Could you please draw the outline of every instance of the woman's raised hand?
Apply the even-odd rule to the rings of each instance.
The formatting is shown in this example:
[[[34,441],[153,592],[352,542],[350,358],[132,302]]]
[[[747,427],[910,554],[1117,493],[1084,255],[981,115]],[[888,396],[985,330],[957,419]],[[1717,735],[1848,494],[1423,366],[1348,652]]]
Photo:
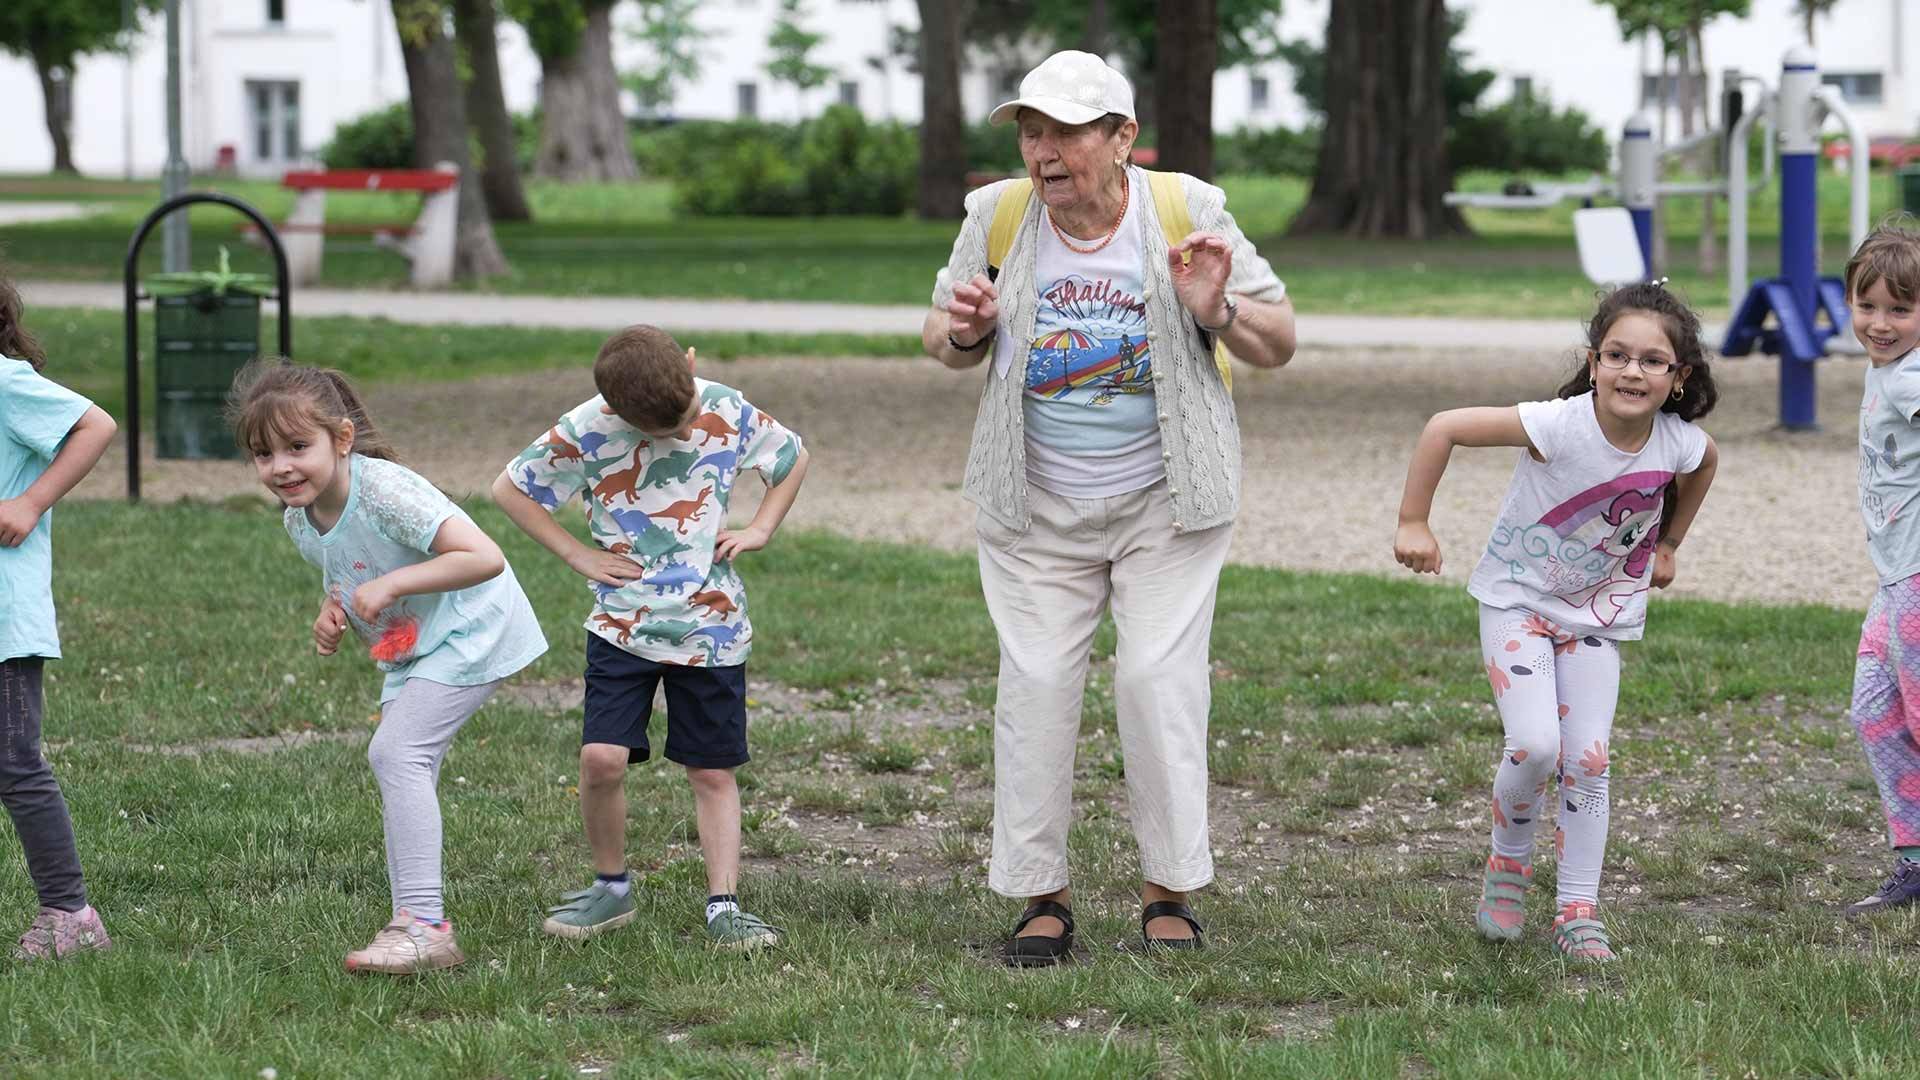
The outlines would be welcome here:
[[[1225,303],[1226,285],[1232,272],[1232,249],[1227,240],[1215,234],[1196,231],[1188,235],[1180,244],[1169,249],[1169,267],[1178,299],[1202,326],[1220,326],[1228,319]]]
[[[953,296],[947,305],[949,316],[949,334],[954,341],[970,346],[977,343],[993,332],[999,315],[997,286],[983,274],[976,274],[970,281],[955,285]]]

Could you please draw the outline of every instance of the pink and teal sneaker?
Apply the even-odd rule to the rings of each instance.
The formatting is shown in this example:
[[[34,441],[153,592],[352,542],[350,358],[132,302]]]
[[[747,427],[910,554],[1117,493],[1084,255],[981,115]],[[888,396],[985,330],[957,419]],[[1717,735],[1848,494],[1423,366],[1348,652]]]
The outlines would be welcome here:
[[[1556,950],[1570,960],[1594,963],[1607,963],[1617,959],[1605,929],[1595,916],[1595,905],[1588,903],[1570,903],[1563,906],[1554,923],[1553,932],[1553,943]]]
[[[1524,898],[1533,876],[1533,867],[1497,854],[1490,856],[1486,868],[1482,897],[1476,912],[1476,928],[1482,937],[1492,942],[1513,942],[1521,938],[1524,921]]]

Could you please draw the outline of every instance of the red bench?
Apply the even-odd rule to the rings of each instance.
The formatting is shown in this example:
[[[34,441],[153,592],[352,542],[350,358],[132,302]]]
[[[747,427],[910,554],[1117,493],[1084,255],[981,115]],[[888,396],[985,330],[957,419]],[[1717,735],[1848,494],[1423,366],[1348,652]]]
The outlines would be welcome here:
[[[374,235],[376,242],[388,241],[412,262],[412,283],[419,287],[439,287],[451,283],[460,176],[451,163],[444,163],[436,170],[380,170],[360,169],[287,172],[282,185],[299,193],[292,212],[279,230],[284,236],[292,284],[307,284],[319,279],[325,235]],[[328,224],[325,219],[325,198],[328,191],[416,192],[422,196],[420,213],[413,222]]]
[[[1869,140],[1869,157],[1872,162],[1888,164],[1896,168],[1903,167],[1915,160],[1920,160],[1920,144],[1896,137],[1878,137]],[[1846,166],[1851,158],[1851,144],[1845,141],[1837,140],[1826,144],[1823,153],[1839,168]]]

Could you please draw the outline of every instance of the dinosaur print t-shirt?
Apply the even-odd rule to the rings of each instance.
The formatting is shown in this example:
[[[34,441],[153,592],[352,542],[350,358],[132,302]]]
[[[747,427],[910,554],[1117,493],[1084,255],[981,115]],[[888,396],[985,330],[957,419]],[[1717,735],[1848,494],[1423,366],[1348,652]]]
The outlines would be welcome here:
[[[1888,364],[1868,369],[1860,416],[1861,462],[1858,477],[1860,503],[1872,558],[1882,585],[1895,583],[1920,573],[1920,507],[1914,503],[1920,492],[1920,427],[1914,420],[1920,413],[1920,350]]]
[[[687,440],[648,437],[608,410],[598,395],[562,416],[557,425],[514,459],[507,469],[518,489],[553,514],[578,496],[585,500],[590,536],[600,547],[632,559],[643,568],[643,577],[620,588],[589,581],[596,598],[585,628],[617,647],[655,662],[723,666],[745,663],[752,635],[743,584],[730,561],[714,562],[716,538],[726,522],[730,494],[737,476],[754,471],[771,487],[787,478],[803,446],[799,437],[748,403],[736,389],[696,378],[699,408]]]
[[[1523,448],[1487,549],[1470,578],[1469,593],[1493,608],[1530,610],[1575,635],[1634,641],[1641,638],[1666,484],[1677,474],[1697,470],[1705,454],[1707,435],[1695,425],[1666,412],[1657,413],[1648,442],[1636,453],[1623,452],[1607,441],[1595,414],[1592,392],[1570,398],[1519,404],[1519,417],[1542,462]]]

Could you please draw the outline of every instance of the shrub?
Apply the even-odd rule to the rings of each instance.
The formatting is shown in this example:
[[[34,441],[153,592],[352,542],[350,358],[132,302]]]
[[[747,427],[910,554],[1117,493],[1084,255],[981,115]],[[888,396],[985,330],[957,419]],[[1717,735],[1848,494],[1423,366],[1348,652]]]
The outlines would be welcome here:
[[[1457,171],[1479,169],[1557,173],[1608,168],[1608,143],[1603,133],[1577,108],[1558,110],[1544,100],[1520,98],[1491,109],[1467,113],[1458,119],[1448,134],[1447,151],[1449,167]]]
[[[320,153],[322,164],[331,169],[368,168],[411,168],[414,160],[414,135],[409,106],[404,102],[363,114],[336,127],[333,136]]]
[[[1315,169],[1319,143],[1319,131],[1313,128],[1296,131],[1280,127],[1265,130],[1244,129],[1215,138],[1214,161],[1216,174],[1250,174],[1311,176]]]
[[[685,123],[639,135],[634,144],[644,172],[674,178],[676,201],[686,212],[702,215],[899,215],[913,202],[917,174],[918,148],[911,130],[897,124],[869,124],[856,109],[837,105],[799,127],[753,123]]]

